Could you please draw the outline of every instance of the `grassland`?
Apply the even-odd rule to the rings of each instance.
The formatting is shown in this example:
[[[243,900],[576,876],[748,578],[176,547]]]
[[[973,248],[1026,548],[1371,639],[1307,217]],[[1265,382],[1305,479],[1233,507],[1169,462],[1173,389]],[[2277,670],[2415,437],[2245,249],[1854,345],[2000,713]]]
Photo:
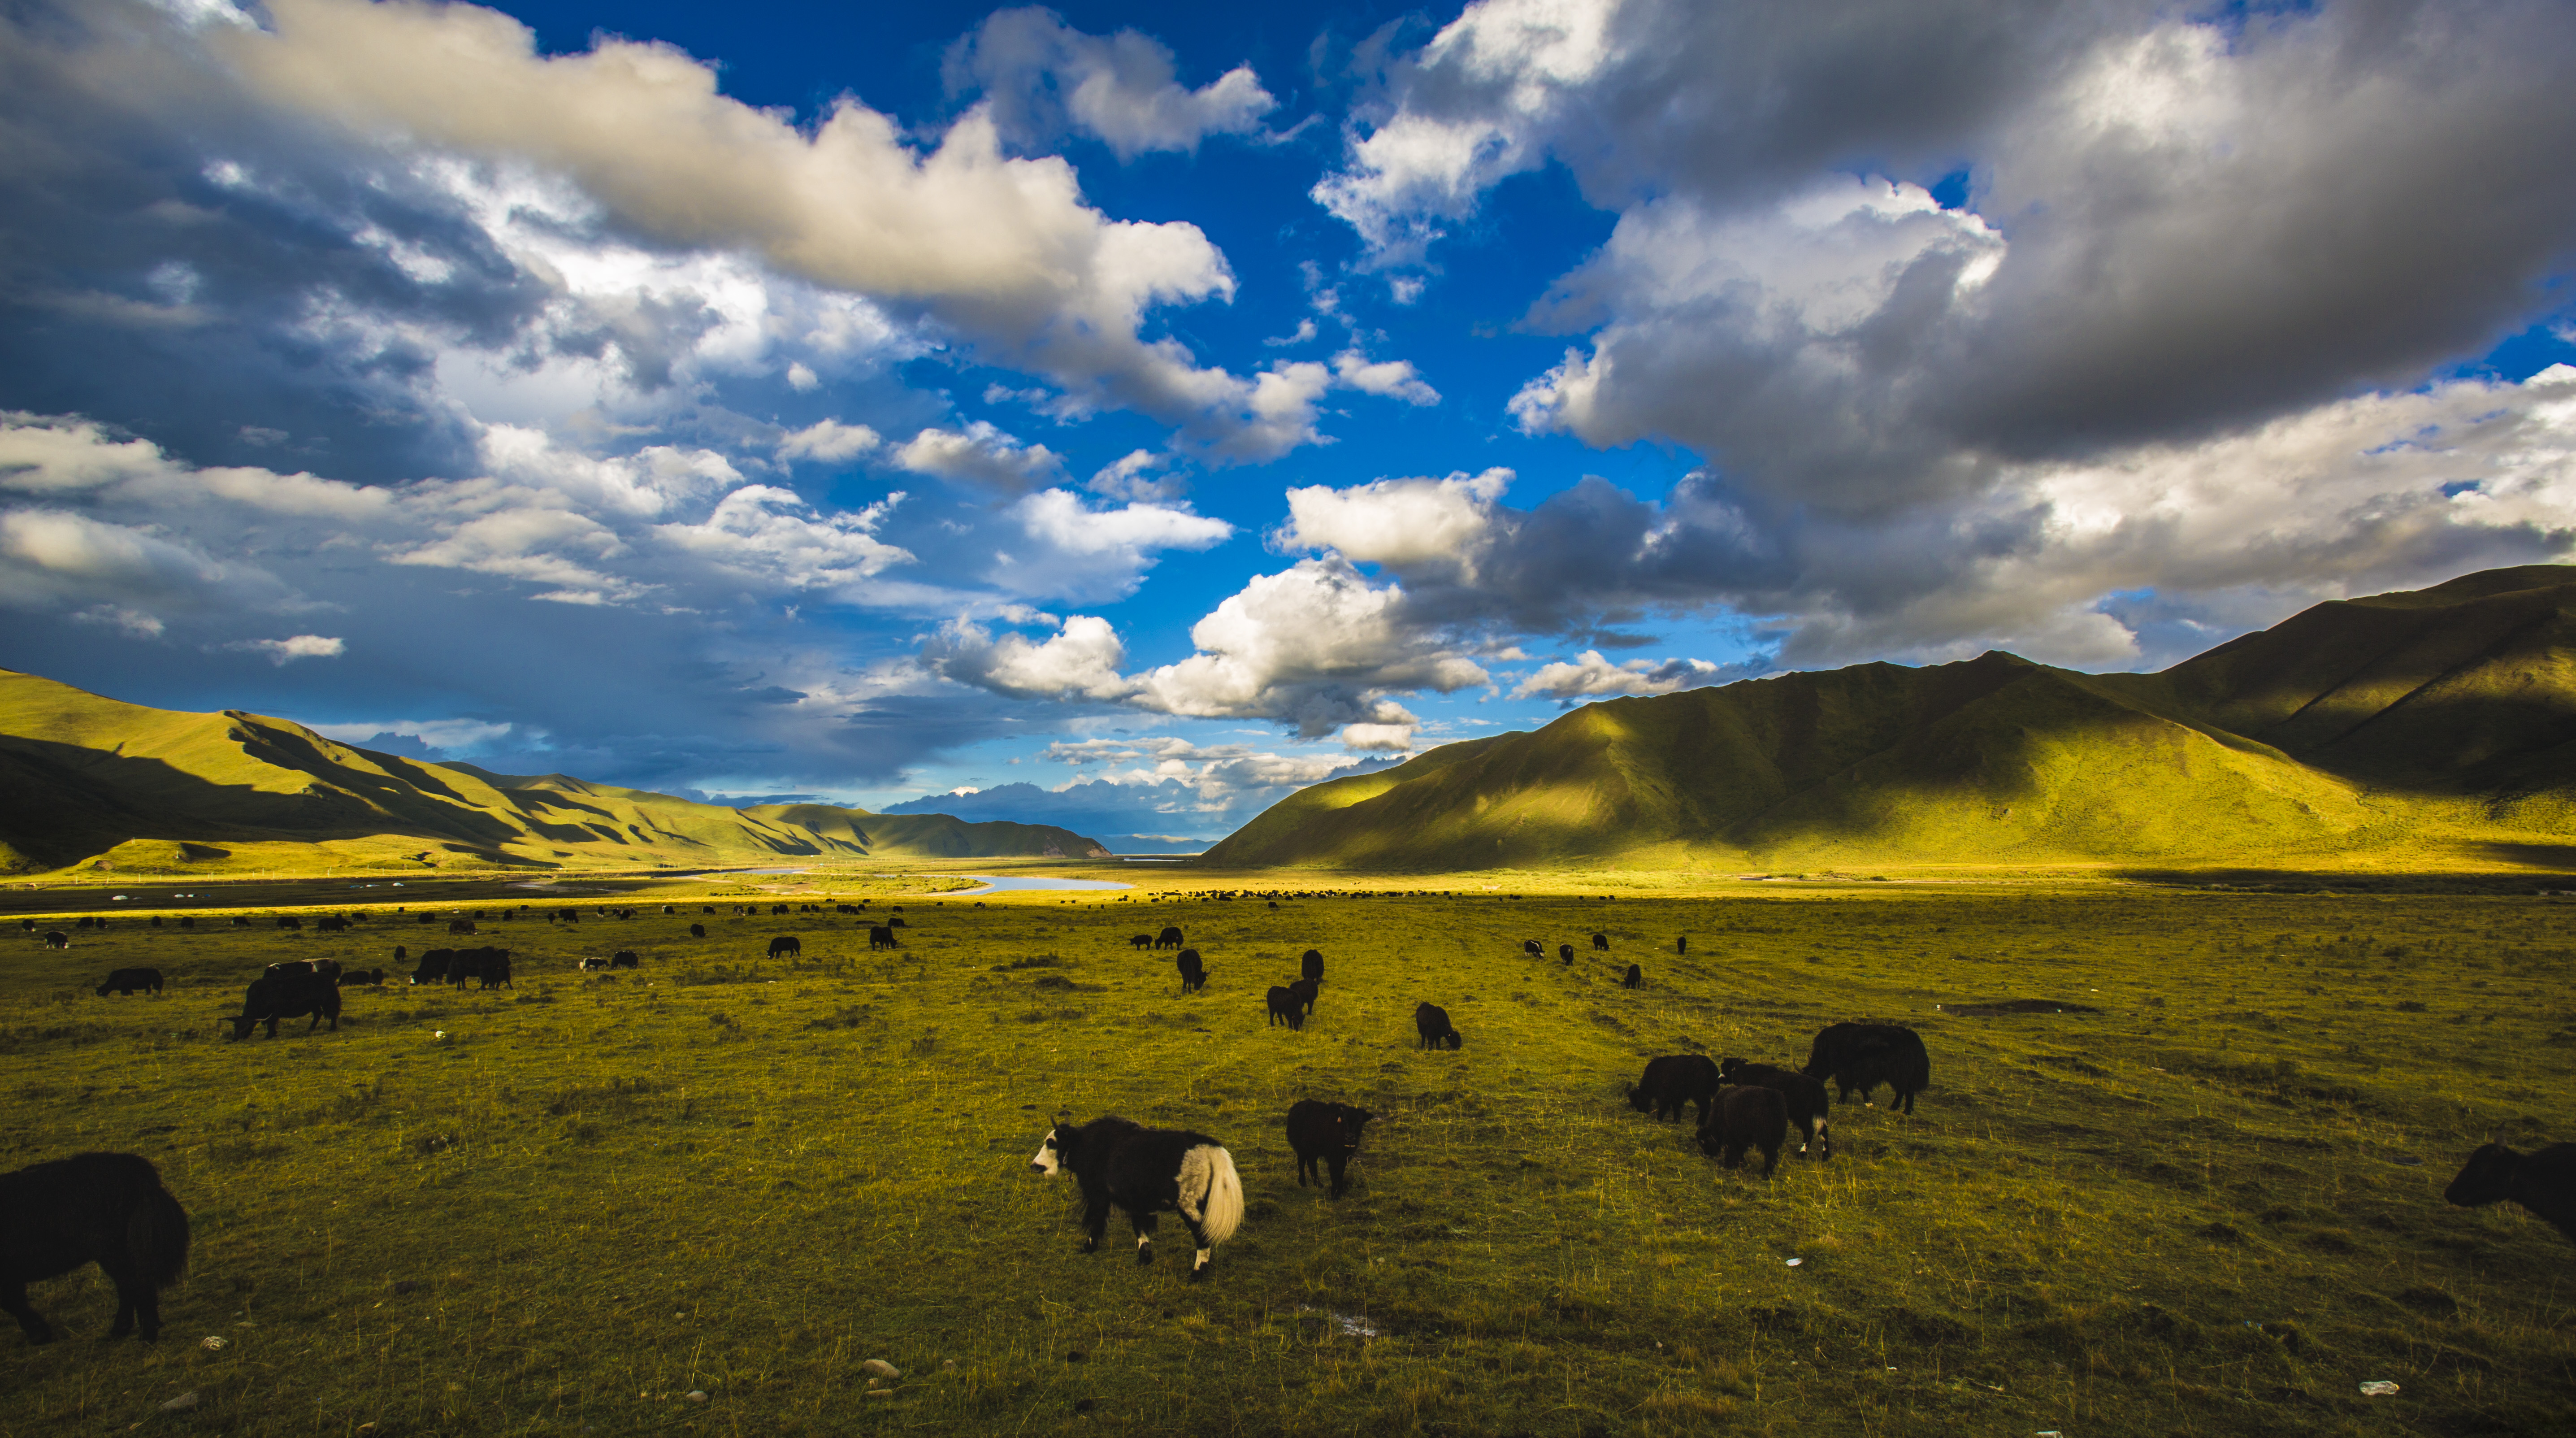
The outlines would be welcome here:
[[[2569,1244],[2519,1210],[2451,1210],[2438,1195],[2460,1157],[2494,1131],[2540,1143],[2574,1098],[2576,904],[2521,892],[2265,893],[1956,873],[1763,884],[1484,875],[1388,881],[1463,894],[1213,902],[1178,892],[943,901],[852,876],[594,885],[583,906],[641,904],[636,921],[491,922],[499,889],[409,892],[414,908],[477,907],[520,960],[517,992],[355,991],[340,1032],[224,1042],[214,1021],[265,962],[325,955],[372,966],[444,933],[377,905],[354,936],[117,919],[64,954],[0,936],[0,1166],[99,1147],[146,1153],[196,1217],[197,1251],[158,1348],[101,1343],[114,1303],[95,1273],[36,1286],[37,1305],[77,1336],[41,1349],[0,1341],[0,1433],[1119,1432],[2379,1434],[2576,1430]],[[1842,1109],[1829,1165],[1785,1158],[1775,1179],[1721,1169],[1619,1096],[1648,1055],[1693,1049],[1793,1060],[1825,1021],[1901,1019],[1926,1035],[1936,1079],[1914,1118]],[[1244,1171],[1251,1215],[1204,1285],[1112,1252],[1078,1258],[1072,1194],[1024,1167],[1052,1115],[1107,1111],[1219,1135]],[[1279,1119],[1299,1096],[1340,1097],[1378,1111],[1345,1200],[1297,1187]],[[907,947],[875,956],[846,916],[733,916],[732,906],[859,894],[907,907]],[[1259,996],[1313,944],[1331,965],[1313,1026],[1265,1031]],[[1210,989],[1190,999],[1126,937],[1171,921],[1208,957]],[[1466,1050],[1416,1053],[1407,1016],[1426,997],[1451,1010]],[[94,998],[97,977],[131,963],[171,976],[163,998]],[[1583,944],[1598,929],[1615,947],[1570,968],[1519,957],[1523,937]],[[1935,1006],[2033,998],[2094,1009],[1971,1019]],[[578,975],[577,957],[633,947],[644,967],[612,981]],[[761,961],[769,936],[800,934],[801,966]],[[59,912],[129,910],[92,891]],[[1136,867],[1169,891],[1210,880]],[[871,1391],[867,1358],[904,1374]]]

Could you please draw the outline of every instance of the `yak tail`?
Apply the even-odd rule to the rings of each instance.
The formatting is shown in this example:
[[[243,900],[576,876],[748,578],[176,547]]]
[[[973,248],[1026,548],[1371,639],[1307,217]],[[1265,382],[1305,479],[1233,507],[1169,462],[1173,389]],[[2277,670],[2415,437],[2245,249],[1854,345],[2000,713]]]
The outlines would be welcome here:
[[[136,1271],[148,1288],[157,1291],[177,1281],[185,1271],[191,1236],[189,1218],[178,1200],[158,1183],[157,1174],[148,1179],[152,1187],[133,1205],[127,1227],[128,1250]]]
[[[1225,1241],[1237,1231],[1244,1213],[1244,1198],[1239,1176],[1227,1149],[1215,1145],[1202,1145],[1190,1151],[1185,1161],[1185,1173],[1191,1168],[1199,1171],[1188,1175],[1205,1183],[1199,1199],[1201,1210],[1200,1227],[1211,1245]]]

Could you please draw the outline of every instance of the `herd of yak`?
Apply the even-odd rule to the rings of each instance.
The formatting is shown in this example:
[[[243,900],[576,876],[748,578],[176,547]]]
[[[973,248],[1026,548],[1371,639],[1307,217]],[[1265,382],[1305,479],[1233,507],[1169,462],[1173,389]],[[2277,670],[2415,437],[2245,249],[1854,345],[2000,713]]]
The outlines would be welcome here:
[[[0,1309],[17,1319],[30,1343],[48,1343],[56,1332],[29,1304],[25,1285],[98,1263],[115,1287],[119,1304],[109,1337],[158,1338],[158,1294],[184,1272],[190,1239],[189,1216],[141,1155],[92,1151],[0,1174]],[[1893,1092],[1890,1110],[1909,1114],[1930,1081],[1929,1055],[1917,1033],[1901,1025],[1845,1022],[1818,1032],[1801,1069],[1693,1053],[1654,1058],[1626,1095],[1631,1108],[1670,1121],[1693,1106],[1699,1147],[1731,1169],[1757,1149],[1770,1175],[1794,1125],[1801,1154],[1830,1158],[1828,1082],[1844,1104],[1858,1091],[1866,1105],[1882,1084]],[[1046,1176],[1072,1172],[1084,1202],[1082,1252],[1096,1251],[1112,1208],[1127,1212],[1137,1237],[1139,1263],[1149,1262],[1158,1214],[1175,1213],[1194,1241],[1193,1281],[1206,1276],[1215,1245],[1233,1235],[1245,1211],[1240,1178],[1224,1145],[1201,1133],[1146,1128],[1122,1117],[1102,1116],[1080,1125],[1061,1121],[1047,1133],[1030,1167]],[[2476,1150],[2444,1194],[2460,1207],[2516,1201],[2576,1241],[2576,1144],[2555,1144],[2527,1155],[2494,1141]],[[242,1015],[229,1019],[237,1040],[263,1021],[273,1039],[280,1019],[311,1015],[308,1032],[327,1019],[336,1031],[341,986],[382,984],[385,970],[351,971],[328,959],[272,964],[251,984]],[[1373,1113],[1342,1103],[1304,1098],[1290,1108],[1285,1122],[1301,1185],[1327,1182],[1333,1199],[1347,1192],[1347,1169]],[[512,986],[507,949],[429,950],[411,981]],[[1267,991],[1268,1022],[1299,1029],[1314,1009],[1323,979],[1324,956],[1309,949],[1297,980]],[[1184,994],[1203,991],[1208,972],[1177,926],[1131,940],[1136,948],[1174,949]],[[1419,1047],[1456,1051],[1465,1042],[1443,1009],[1426,1001],[1414,1013]],[[158,971],[121,967],[96,989],[99,994],[162,991]],[[892,944],[894,921],[871,931],[872,948]],[[635,965],[631,950],[582,966]],[[67,948],[68,934],[48,931],[47,948]],[[1632,963],[1621,982],[1639,988],[1641,971]],[[798,951],[789,939],[772,943],[771,955]],[[474,934],[473,921],[459,918],[449,932]],[[336,914],[316,921],[328,930],[347,926]],[[1560,960],[1573,964],[1573,946],[1559,945]],[[1546,956],[1534,939],[1523,952]]]

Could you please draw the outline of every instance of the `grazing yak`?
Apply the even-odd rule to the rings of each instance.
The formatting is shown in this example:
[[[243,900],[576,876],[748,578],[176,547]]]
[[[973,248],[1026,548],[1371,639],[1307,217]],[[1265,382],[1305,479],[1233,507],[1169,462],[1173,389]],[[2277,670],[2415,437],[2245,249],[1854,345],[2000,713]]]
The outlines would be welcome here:
[[[1828,1131],[1829,1096],[1823,1082],[1791,1069],[1728,1057],[1719,1062],[1720,1081],[1725,1084],[1759,1086],[1781,1093],[1788,1121],[1798,1126],[1802,1136],[1801,1155],[1813,1148],[1819,1160],[1831,1158]]]
[[[869,946],[871,951],[898,947],[891,925],[871,925],[869,932]]]
[[[42,937],[43,946],[49,950],[67,950],[69,943],[68,935],[61,930],[48,930]]]
[[[303,926],[301,919],[293,916],[279,916],[276,920],[276,927],[282,929],[301,930]]]
[[[1300,979],[1315,981],[1319,986],[1324,976],[1324,959],[1319,950],[1309,948],[1301,957]]]
[[[337,915],[326,915],[316,919],[315,926],[318,932],[345,932],[349,926],[347,919]]]
[[[1154,948],[1158,950],[1165,949],[1180,949],[1184,944],[1183,930],[1176,926],[1166,926],[1154,940]]]
[[[1337,1200],[1347,1192],[1346,1166],[1358,1148],[1364,1127],[1374,1116],[1370,1111],[1335,1102],[1302,1099],[1290,1107],[1286,1120],[1287,1136],[1297,1157],[1299,1186],[1323,1182],[1316,1168],[1320,1161],[1330,1172],[1329,1196]]]
[[[1181,990],[1184,995],[1201,991],[1205,985],[1207,974],[1200,953],[1194,949],[1185,949],[1176,957],[1176,965],[1181,981]]]
[[[1305,1014],[1311,1018],[1319,994],[1320,980],[1302,978],[1288,985],[1289,990],[1299,1001]]]
[[[801,957],[801,940],[795,935],[773,937],[770,941],[767,950],[767,957],[774,959],[782,955],[789,955]]]
[[[133,1154],[93,1152],[31,1165],[0,1176],[0,1310],[17,1319],[30,1344],[48,1343],[57,1335],[28,1302],[26,1283],[62,1276],[95,1261],[115,1286],[119,1303],[109,1337],[138,1333],[143,1342],[157,1341],[161,1328],[157,1292],[175,1282],[184,1270],[191,1236],[188,1216],[147,1159]]]
[[[1142,951],[1155,947],[1155,936],[1148,934],[1137,934],[1130,936],[1129,941],[1133,950]]]
[[[1697,1133],[1703,1153],[1720,1158],[1726,1168],[1738,1167],[1747,1147],[1758,1148],[1764,1153],[1763,1175],[1772,1175],[1788,1129],[1784,1097],[1776,1090],[1758,1086],[1731,1086],[1722,1090]]]
[[[1418,1005],[1414,1015],[1418,1036],[1418,1048],[1446,1048],[1453,1051],[1463,1048],[1463,1038],[1453,1026],[1445,1010],[1427,1002]]]
[[[1929,1057],[1918,1034],[1906,1026],[1847,1022],[1829,1026],[1816,1035],[1804,1073],[1810,1077],[1835,1083],[1839,1102],[1847,1103],[1856,1089],[1867,1107],[1872,1103],[1871,1095],[1879,1084],[1888,1084],[1894,1092],[1889,1109],[1913,1113],[1915,1095],[1929,1086]]]
[[[163,977],[157,969],[144,967],[114,969],[96,989],[97,996],[104,997],[112,990],[123,996],[130,996],[138,989],[157,995],[163,991]]]
[[[2559,1143],[2524,1156],[2498,1141],[2477,1149],[2443,1194],[2448,1203],[2470,1208],[2507,1200],[2514,1201],[2558,1229],[2562,1235],[2576,1241],[2576,1144]]]
[[[1216,1246],[1236,1233],[1245,1210],[1241,1182],[1229,1152],[1214,1139],[1194,1132],[1149,1129],[1117,1116],[1104,1116],[1079,1127],[1061,1123],[1049,1131],[1031,1162],[1032,1169],[1050,1178],[1070,1168],[1076,1179],[1084,1202],[1082,1254],[1098,1250],[1112,1206],[1127,1211],[1137,1236],[1139,1265],[1152,1262],[1152,1238],[1159,1212],[1177,1212],[1190,1233],[1196,1251],[1190,1281],[1204,1277]]]
[[[377,968],[371,971],[348,971],[339,976],[337,981],[340,987],[362,986],[381,988],[386,970]]]
[[[1633,963],[1626,970],[1622,980],[1622,988],[1637,989],[1642,987],[1643,981],[1641,965]]]
[[[703,924],[693,922],[689,927],[690,937],[702,939],[706,936],[706,930]]]
[[[610,968],[640,968],[640,957],[632,950],[619,950],[612,954],[606,966]]]
[[[478,932],[475,921],[468,918],[455,918],[449,922],[447,930],[451,936],[472,936]]]
[[[241,1015],[227,1019],[233,1026],[233,1039],[246,1040],[253,1028],[265,1022],[268,1038],[275,1039],[280,1020],[310,1015],[309,1034],[327,1018],[333,1032],[337,1030],[341,1006],[336,967],[328,974],[309,964],[276,964],[248,986]]]
[[[1545,955],[1541,942],[1533,938],[1525,940],[1522,948],[1525,955],[1532,958],[1541,958]]]
[[[1610,945],[1605,933],[1596,932],[1591,935],[1591,946],[1594,951],[1599,952],[1609,951]]]
[[[1267,1014],[1265,1027],[1283,1022],[1293,1030],[1302,1030],[1305,1008],[1302,997],[1289,987],[1273,986],[1266,992]]]
[[[1649,1061],[1638,1084],[1628,1087],[1627,1102],[1637,1113],[1653,1112],[1660,1120],[1674,1120],[1686,1104],[1697,1105],[1696,1122],[1705,1125],[1713,1098],[1722,1083],[1717,1065],[1702,1054],[1660,1056]]]

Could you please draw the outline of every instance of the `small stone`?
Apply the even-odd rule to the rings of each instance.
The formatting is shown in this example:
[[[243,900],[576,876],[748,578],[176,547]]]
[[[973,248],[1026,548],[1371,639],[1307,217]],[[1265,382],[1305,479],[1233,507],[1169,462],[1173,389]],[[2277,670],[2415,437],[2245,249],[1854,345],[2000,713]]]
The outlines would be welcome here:
[[[943,1361],[942,1366],[943,1371],[953,1371],[957,1366],[956,1360],[952,1359]]]
[[[190,1390],[164,1402],[159,1406],[162,1412],[178,1412],[192,1409],[200,1403],[199,1394],[194,1390]]]
[[[703,1390],[692,1390],[686,1396],[689,1401],[700,1403],[708,1401],[709,1395]]]
[[[900,1377],[900,1370],[890,1363],[881,1359],[871,1358],[860,1365],[862,1371],[876,1377],[892,1380]]]
[[[895,1390],[882,1388],[873,1388],[866,1391],[866,1396],[873,1397],[892,1397]]]
[[[201,1340],[201,1347],[208,1350],[219,1350],[227,1346],[230,1340],[220,1335],[209,1335]]]

